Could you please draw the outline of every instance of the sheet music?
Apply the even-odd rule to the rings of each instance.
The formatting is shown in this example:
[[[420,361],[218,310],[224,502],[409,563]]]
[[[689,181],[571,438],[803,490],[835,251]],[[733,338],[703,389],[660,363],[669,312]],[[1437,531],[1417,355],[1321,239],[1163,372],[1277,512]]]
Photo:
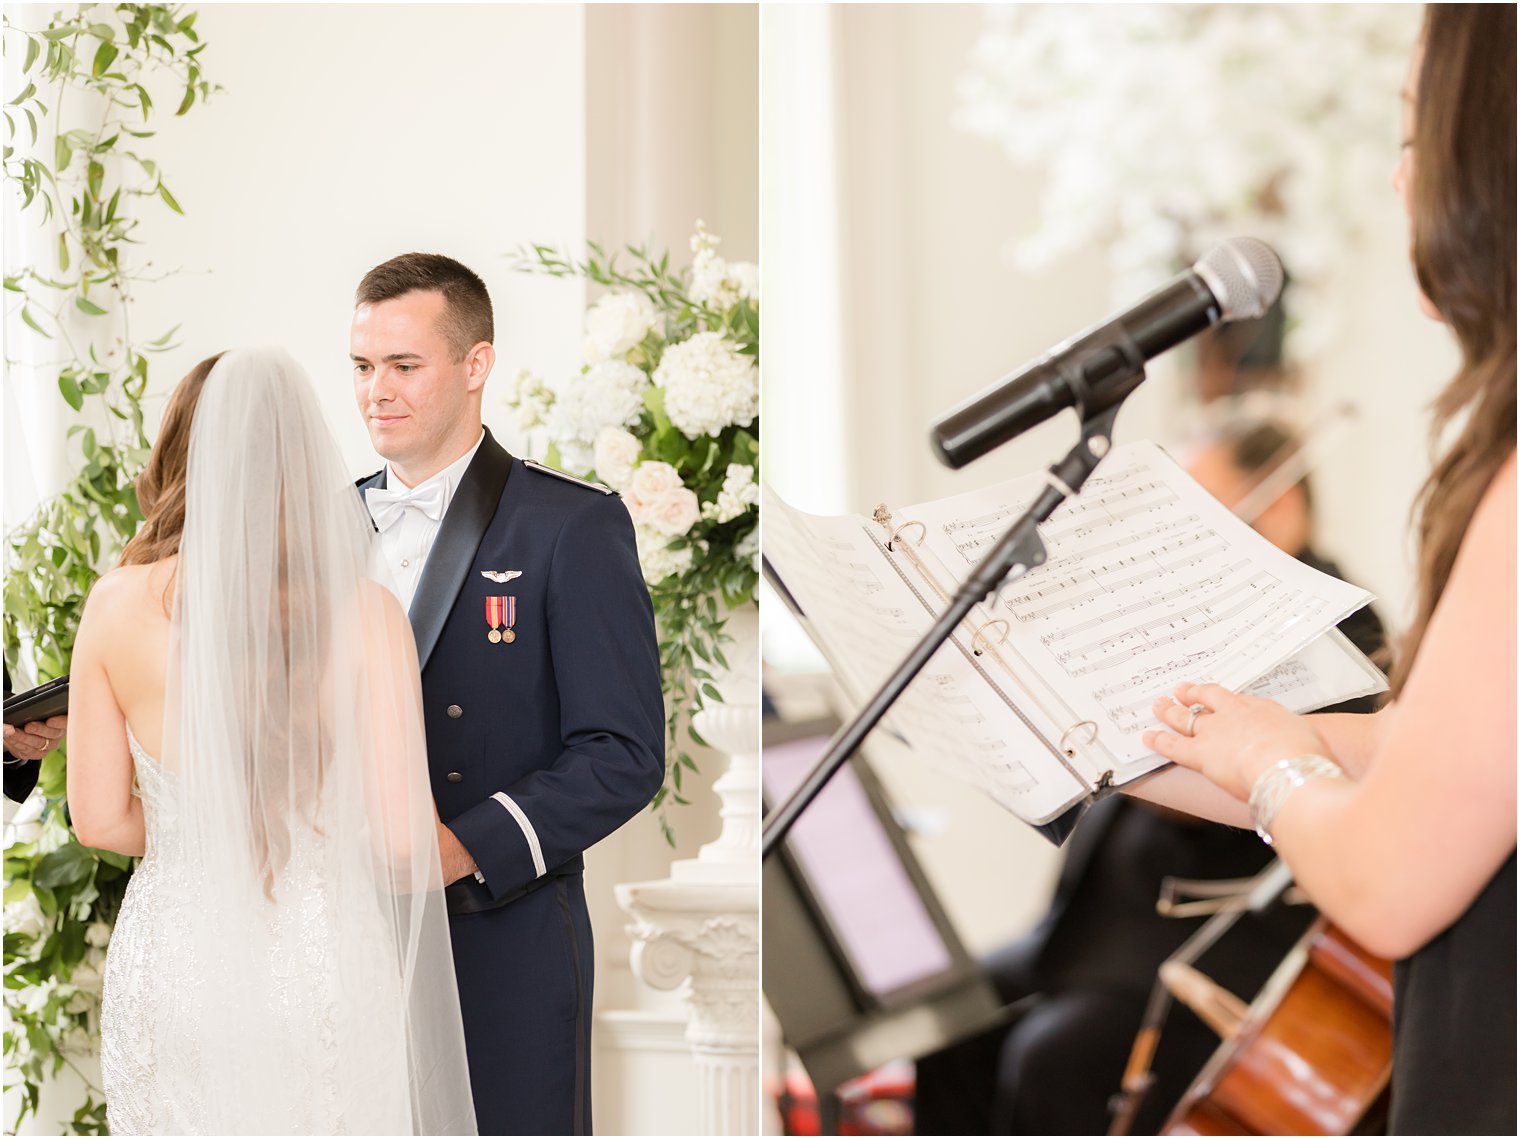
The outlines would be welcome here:
[[[1372,598],[1367,592],[1311,569],[1268,543],[1211,497],[1154,444],[1142,442],[1115,449],[1075,499],[1064,502],[1041,528],[1049,560],[1008,585],[979,613],[1008,623],[1008,638],[998,652],[1040,703],[1068,710],[1072,718],[1098,724],[1098,748],[1111,757],[1117,782],[1147,772],[1163,762],[1139,743],[1140,733],[1155,726],[1150,704],[1182,680],[1199,680],[1268,695],[1300,711],[1382,689],[1382,678],[1343,638],[1316,645],[1328,629]],[[960,582],[1044,486],[1043,476],[1034,476],[895,512],[897,521],[917,520],[927,527],[919,552],[952,583]]]
[[[885,554],[886,531],[859,515],[833,518],[808,515],[785,504],[766,487],[763,491],[766,558],[777,568],[848,694],[857,701],[868,699],[931,623],[939,601]],[[1086,796],[1089,788],[1021,718],[1019,708],[986,682],[961,647],[947,644],[932,659],[889,715],[888,723],[906,739],[915,752],[982,787],[999,802],[1030,823],[1043,824]]]

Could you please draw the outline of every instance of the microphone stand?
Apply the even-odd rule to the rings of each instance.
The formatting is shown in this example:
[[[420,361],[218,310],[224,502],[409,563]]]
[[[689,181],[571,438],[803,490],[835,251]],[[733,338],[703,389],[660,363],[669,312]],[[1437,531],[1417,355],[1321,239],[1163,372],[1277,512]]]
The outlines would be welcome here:
[[[854,718],[834,735],[825,754],[791,795],[765,820],[762,836],[762,860],[771,855],[800,816],[875,727],[925,665],[978,603],[989,595],[1047,560],[1047,551],[1037,529],[1062,502],[1075,495],[1112,447],[1112,429],[1123,400],[1144,378],[1143,365],[1130,356],[1133,380],[1118,386],[1123,392],[1099,411],[1089,414],[1084,405],[1080,440],[1063,459],[1047,470],[1046,486],[1027,510],[973,569],[942,614]]]

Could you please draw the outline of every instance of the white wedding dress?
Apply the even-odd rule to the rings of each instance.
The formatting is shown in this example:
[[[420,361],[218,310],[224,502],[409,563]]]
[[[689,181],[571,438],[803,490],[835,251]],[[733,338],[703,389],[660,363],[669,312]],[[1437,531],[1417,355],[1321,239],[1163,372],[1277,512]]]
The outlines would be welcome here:
[[[384,586],[371,579],[374,532],[299,366],[282,352],[239,352],[223,355],[207,377],[192,418],[182,535],[175,569],[160,754],[148,755],[129,726],[126,735],[143,812],[145,854],[128,886],[107,953],[101,1021],[102,1073],[112,1134],[475,1134],[475,1127],[427,771],[415,648],[405,614]]]
[[[377,908],[373,928],[359,942],[374,950],[367,961],[348,960],[340,977],[337,931],[329,920],[332,885],[321,880],[316,833],[297,843],[263,909],[247,915],[251,929],[227,930],[226,936],[266,947],[267,973],[245,972],[235,993],[208,991],[208,971],[193,937],[183,936],[214,884],[154,857],[178,824],[172,791],[173,776],[143,749],[128,727],[128,739],[145,818],[146,854],[129,884],[108,949],[101,1019],[101,1066],[112,1135],[218,1134],[217,1088],[208,1081],[207,1049],[234,1054],[246,1043],[249,1058],[267,1064],[267,1054],[285,1057],[258,1119],[258,1133],[298,1135],[384,1134],[408,1114],[403,1088],[385,1074],[405,1071],[403,1035],[372,1023],[341,1024],[348,1008],[339,989],[346,983],[372,992],[398,987],[396,966],[381,949],[388,936]],[[296,1047],[268,1049],[269,1040],[244,1040],[230,1008],[262,1015],[255,1021]],[[368,1094],[357,1096],[344,1083],[344,1072],[370,1073]]]

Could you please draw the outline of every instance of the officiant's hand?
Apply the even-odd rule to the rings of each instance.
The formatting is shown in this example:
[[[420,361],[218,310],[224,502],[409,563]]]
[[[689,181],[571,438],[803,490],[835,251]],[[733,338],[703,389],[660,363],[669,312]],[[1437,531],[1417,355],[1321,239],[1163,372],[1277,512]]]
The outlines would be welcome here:
[[[444,884],[448,885],[463,878],[473,875],[478,870],[474,859],[448,827],[440,822],[437,826],[437,830]]]
[[[1179,765],[1197,771],[1239,800],[1247,801],[1257,778],[1279,760],[1312,754],[1330,757],[1333,753],[1307,717],[1293,713],[1274,700],[1235,694],[1220,685],[1178,685],[1172,697],[1160,697],[1152,707],[1157,719],[1172,731],[1154,731],[1144,734],[1142,743]],[[1203,710],[1194,718],[1188,708],[1202,704]]]
[[[31,722],[21,727],[5,724],[3,738],[4,749],[8,756],[24,761],[41,759],[56,748],[66,732],[67,716],[53,716],[44,722]]]

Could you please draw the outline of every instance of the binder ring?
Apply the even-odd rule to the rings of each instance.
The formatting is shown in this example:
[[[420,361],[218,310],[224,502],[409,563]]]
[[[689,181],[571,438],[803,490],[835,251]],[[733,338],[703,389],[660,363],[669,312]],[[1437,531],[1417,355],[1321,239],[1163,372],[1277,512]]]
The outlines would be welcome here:
[[[988,622],[977,629],[972,639],[973,654],[980,657],[986,648],[992,648],[1006,641],[1010,630],[1009,621],[999,618]],[[987,634],[987,630],[995,626],[1002,626],[1001,635],[994,641]]]
[[[899,536],[903,531],[916,526],[919,531],[919,538],[912,544],[917,545],[921,544],[927,532],[924,524],[920,521],[910,520],[899,525],[892,531],[887,543],[888,550],[892,550]]]
[[[1087,738],[1082,742],[1091,743],[1097,739],[1098,733],[1098,724],[1088,719],[1074,724],[1065,731],[1060,738],[1058,746],[1063,753],[1069,757],[1074,757],[1076,753],[1068,744],[1073,734],[1087,728]]]

